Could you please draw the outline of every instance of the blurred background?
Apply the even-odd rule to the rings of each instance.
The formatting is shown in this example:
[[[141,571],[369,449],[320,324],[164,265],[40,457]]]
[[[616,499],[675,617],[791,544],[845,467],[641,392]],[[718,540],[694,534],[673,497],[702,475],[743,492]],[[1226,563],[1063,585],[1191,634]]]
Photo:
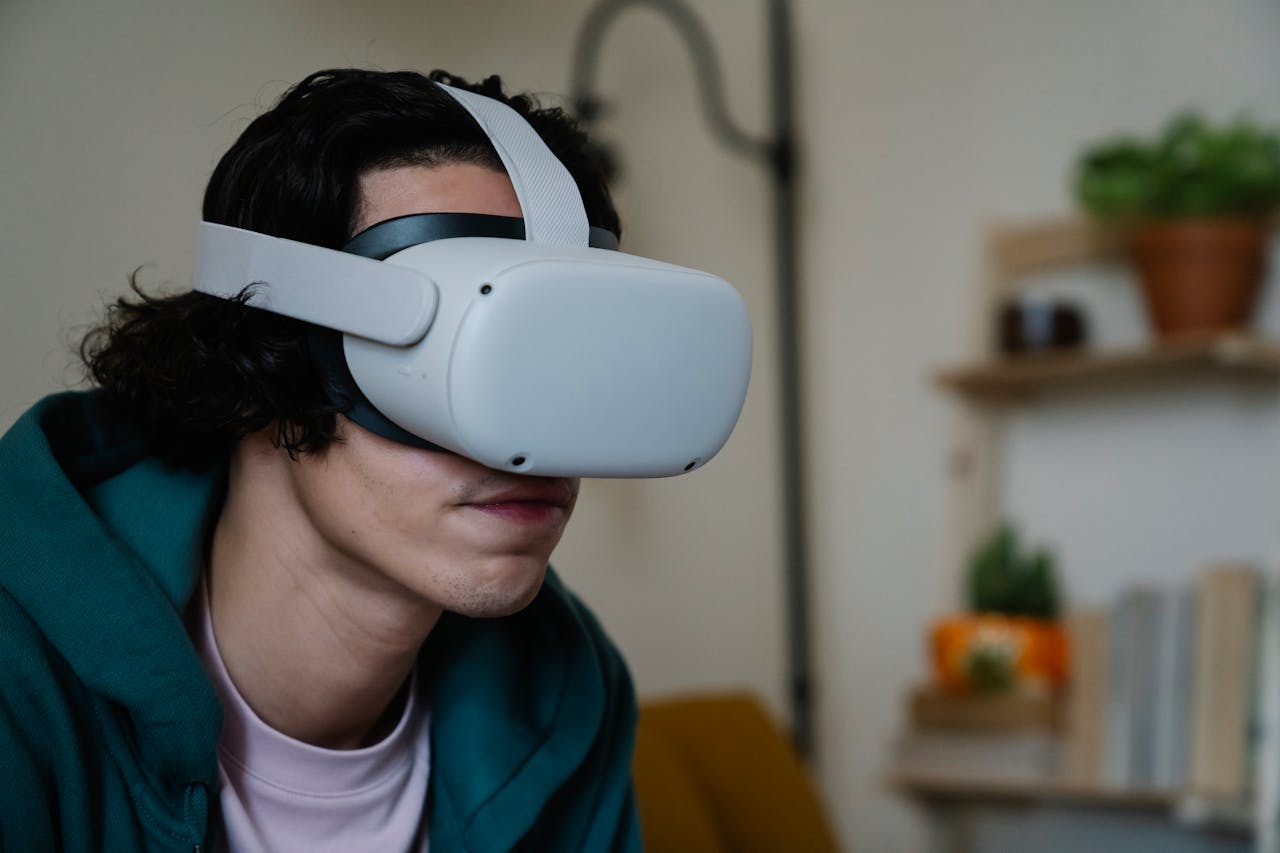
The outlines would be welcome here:
[[[1271,0],[1118,0],[1102,4],[1037,0],[800,0],[792,5],[798,147],[799,298],[813,671],[813,773],[819,801],[841,846],[858,850],[1059,849],[1124,842],[1126,849],[1248,849],[1271,838],[1259,804],[1275,793],[1262,711],[1270,708],[1265,607],[1280,542],[1280,344],[1280,296],[1267,276],[1246,318],[1154,329],[1131,261],[1075,202],[1076,165],[1096,144],[1124,131],[1157,141],[1173,116],[1192,108],[1214,125],[1248,114],[1264,129],[1280,123],[1280,5]],[[201,192],[214,163],[248,122],[293,83],[319,67],[443,68],[472,78],[494,73],[553,104],[568,93],[572,50],[591,0],[195,2],[191,0],[3,0],[0,20],[0,429],[42,395],[82,381],[68,347],[139,265],[145,282],[182,288],[189,281]],[[692,61],[669,23],[650,9],[624,15],[603,39],[595,87],[608,106],[597,128],[623,166],[615,194],[624,222],[623,249],[717,272],[740,288],[754,320],[756,347],[752,386],[740,427],[708,468],[672,481],[589,481],[555,563],[624,650],[643,699],[745,687],[782,727],[790,721],[772,228],[767,173],[714,142],[699,111]],[[763,137],[770,121],[765,4],[751,0],[686,0],[714,43],[733,121]],[[1138,737],[1152,708],[1206,704],[1205,672],[1234,659],[1240,708],[1161,724],[1186,733],[1175,759]],[[1132,690],[1163,647],[1182,649],[1163,670],[1185,700],[1164,699],[1165,681]],[[1093,672],[1089,699],[1061,692],[1071,658]],[[1039,641],[1059,649],[1057,662],[1033,667],[1018,656]],[[1180,628],[1179,606],[1206,624],[1251,625],[1249,632]],[[1124,169],[1146,153],[1094,151],[1132,184]],[[1022,620],[1056,626],[1048,640],[1027,640]],[[976,611],[1005,613],[1005,623],[967,624]],[[1235,764],[1205,765],[1226,748]],[[1208,250],[1170,250],[1185,261]],[[1151,770],[1169,760],[1181,776]],[[1208,662],[1191,673],[1176,661]]]

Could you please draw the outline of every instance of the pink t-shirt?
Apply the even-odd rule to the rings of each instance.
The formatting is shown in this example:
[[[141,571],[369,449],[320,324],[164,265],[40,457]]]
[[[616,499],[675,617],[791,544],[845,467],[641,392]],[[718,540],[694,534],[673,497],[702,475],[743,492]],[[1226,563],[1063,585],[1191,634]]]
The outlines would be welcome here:
[[[265,851],[284,853],[291,851],[356,853],[363,851],[428,851],[426,801],[430,761],[428,713],[413,681],[402,717],[390,735],[373,746],[352,750],[328,750],[290,738],[265,724],[244,701],[226,671],[214,638],[205,583],[200,583],[199,624],[193,627],[193,641],[224,708],[224,724],[218,749],[221,784],[221,804],[226,844],[233,853]]]

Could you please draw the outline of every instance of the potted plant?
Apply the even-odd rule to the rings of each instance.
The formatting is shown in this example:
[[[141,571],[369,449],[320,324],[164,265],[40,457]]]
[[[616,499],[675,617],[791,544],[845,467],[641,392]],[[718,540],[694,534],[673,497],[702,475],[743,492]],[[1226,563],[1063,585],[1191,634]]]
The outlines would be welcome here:
[[[998,691],[1028,685],[1055,687],[1063,683],[1067,675],[1066,638],[1057,620],[1060,603],[1053,555],[1044,548],[1023,549],[1013,524],[1002,523],[972,556],[967,577],[969,613],[948,616],[935,622],[931,632],[932,663],[937,683],[949,692]]]
[[[1217,126],[1195,112],[1185,112],[1172,119],[1157,137],[1146,139],[1123,134],[1087,147],[1076,164],[1073,189],[1080,204],[1103,223],[1123,228],[1143,289],[1150,321],[1160,337],[1212,333],[1246,326],[1265,265],[1270,220],[1280,207],[1280,135],[1244,117]]]

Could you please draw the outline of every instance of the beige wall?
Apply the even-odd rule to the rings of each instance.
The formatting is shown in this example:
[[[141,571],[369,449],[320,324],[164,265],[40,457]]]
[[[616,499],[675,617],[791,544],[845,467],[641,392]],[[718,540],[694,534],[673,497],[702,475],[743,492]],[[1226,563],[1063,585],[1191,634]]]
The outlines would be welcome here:
[[[944,461],[949,409],[925,382],[930,369],[961,354],[978,229],[984,216],[1064,210],[1063,170],[1082,141],[1119,127],[1150,128],[1183,103],[1200,103],[1220,114],[1248,105],[1270,121],[1280,119],[1280,7],[1268,0],[1126,0],[1104,4],[1022,0],[803,0],[796,11],[805,153],[803,251],[810,399],[815,606],[819,662],[819,776],[843,838],[866,851],[914,849],[921,827],[879,786],[878,775],[897,720],[901,690],[921,674],[920,625],[943,603]],[[567,84],[569,47],[588,3],[582,0],[474,0],[470,2],[253,2],[8,0],[0,5],[0,255],[5,261],[0,333],[0,427],[43,393],[75,382],[64,344],[140,263],[149,282],[186,282],[202,185],[219,152],[284,85],[321,66],[446,67],[470,75],[499,71],[520,88],[559,92]],[[759,335],[755,379],[741,427],[718,461],[695,475],[667,482],[592,482],[556,563],[597,610],[628,656],[643,693],[725,684],[750,684],[783,714],[782,623],[766,181],[756,168],[721,154],[702,129],[681,47],[652,13],[634,12],[610,36],[601,70],[601,88],[621,98],[607,131],[625,158],[628,179],[618,194],[629,249],[719,271],[743,289]],[[753,128],[764,122],[761,9],[748,0],[696,0],[725,63],[732,114]]]

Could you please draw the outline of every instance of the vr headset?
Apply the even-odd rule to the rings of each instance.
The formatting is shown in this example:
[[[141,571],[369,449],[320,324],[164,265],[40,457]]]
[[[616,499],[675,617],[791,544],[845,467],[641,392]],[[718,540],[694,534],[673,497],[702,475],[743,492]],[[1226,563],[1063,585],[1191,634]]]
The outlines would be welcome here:
[[[350,419],[375,433],[406,444],[457,453],[495,469],[536,476],[664,477],[700,468],[722,448],[738,418],[748,389],[752,338],[746,309],[736,289],[715,275],[618,252],[613,234],[589,226],[575,181],[530,125],[509,106],[484,96],[438,84],[464,107],[487,134],[514,185],[524,218],[433,212],[390,219],[359,234],[341,251],[206,222],[200,224],[193,289],[231,299],[249,288],[247,305],[311,323],[310,353],[342,392]]]

